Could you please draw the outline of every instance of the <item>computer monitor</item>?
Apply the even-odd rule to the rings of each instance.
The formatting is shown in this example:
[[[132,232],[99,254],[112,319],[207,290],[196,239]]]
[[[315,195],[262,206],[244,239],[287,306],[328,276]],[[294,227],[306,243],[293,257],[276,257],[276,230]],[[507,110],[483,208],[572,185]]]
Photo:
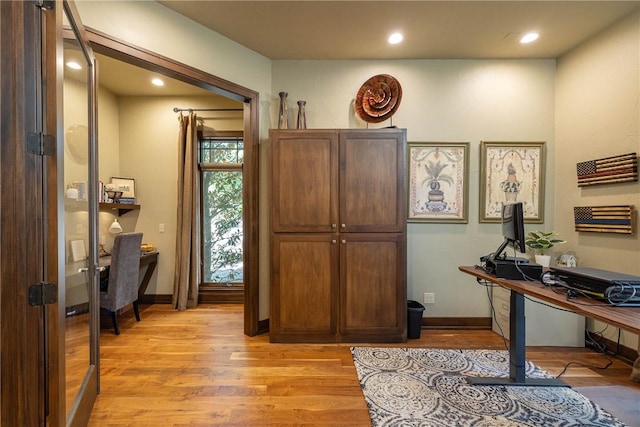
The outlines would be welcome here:
[[[492,258],[497,259],[506,257],[506,254],[503,254],[504,249],[509,246],[522,253],[526,253],[524,225],[524,220],[523,205],[521,201],[517,203],[508,203],[503,205],[501,215],[503,242],[498,249],[493,254]]]

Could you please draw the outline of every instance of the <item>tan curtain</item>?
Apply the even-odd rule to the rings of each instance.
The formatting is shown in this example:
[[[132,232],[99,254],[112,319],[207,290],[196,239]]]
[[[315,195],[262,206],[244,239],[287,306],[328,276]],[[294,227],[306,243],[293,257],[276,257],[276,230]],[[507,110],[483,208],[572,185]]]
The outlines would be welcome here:
[[[179,115],[179,135],[178,142],[179,148],[177,218],[176,253],[173,297],[172,301],[174,309],[183,310],[197,305],[198,297],[198,261],[197,204],[198,197],[197,180],[197,116],[192,112],[187,116]]]

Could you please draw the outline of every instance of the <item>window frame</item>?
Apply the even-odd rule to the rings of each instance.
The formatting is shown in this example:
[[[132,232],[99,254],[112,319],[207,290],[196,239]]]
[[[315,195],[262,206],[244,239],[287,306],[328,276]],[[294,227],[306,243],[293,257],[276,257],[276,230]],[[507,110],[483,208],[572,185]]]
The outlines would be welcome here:
[[[231,171],[240,172],[243,178],[243,188],[245,184],[243,171],[244,165],[244,157],[246,153],[245,147],[244,134],[242,131],[209,131],[198,134],[198,166],[200,194],[199,213],[199,250],[200,268],[199,289],[203,291],[223,289],[227,289],[244,290],[244,273],[242,282],[234,282],[226,283],[205,281],[204,250],[205,250],[203,234],[205,229],[204,216],[204,172],[227,171]],[[234,163],[200,162],[202,151],[200,144],[207,139],[234,139],[241,140],[243,144],[243,163]],[[245,222],[245,202],[243,196],[243,210],[242,214],[243,226],[243,269],[246,269],[246,247],[244,243],[244,238],[246,229]]]

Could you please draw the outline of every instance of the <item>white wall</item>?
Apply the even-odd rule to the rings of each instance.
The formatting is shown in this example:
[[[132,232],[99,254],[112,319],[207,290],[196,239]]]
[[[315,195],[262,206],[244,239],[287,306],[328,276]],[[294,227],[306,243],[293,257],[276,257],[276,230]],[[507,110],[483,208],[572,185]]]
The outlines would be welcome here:
[[[154,245],[160,253],[157,270],[152,278],[147,290],[147,294],[171,295],[173,291],[177,207],[178,157],[178,113],[173,112],[173,107],[206,108],[241,108],[243,104],[213,96],[195,97],[119,97],[120,176],[134,178],[136,185],[136,202],[141,205],[140,211],[132,211],[120,217],[120,221],[124,230],[143,232],[143,242]],[[207,129],[222,130],[242,130],[242,113],[225,113],[203,112],[197,115],[203,118],[203,124]],[[164,224],[165,232],[159,232],[159,224]]]
[[[116,38],[191,66],[203,71],[261,93],[269,94],[271,77],[270,60],[215,32],[204,27],[165,7],[154,1],[95,0],[97,1],[76,1],[83,25],[99,30]]]
[[[407,60],[402,61],[274,61],[272,92],[287,91],[293,124],[297,113],[296,100],[306,100],[307,123],[309,128],[361,128],[367,125],[354,114],[354,98],[361,85],[372,76],[383,73],[392,75],[400,82],[403,92],[400,106],[393,118],[393,125],[407,129],[408,141],[470,142],[469,224],[441,224],[411,223],[408,227],[408,298],[421,301],[424,292],[435,292],[436,303],[428,306],[424,316],[451,317],[490,317],[490,308],[484,288],[477,285],[473,279],[457,270],[457,265],[472,265],[479,262],[479,257],[495,250],[502,241],[499,224],[479,224],[479,141],[546,141],[548,151],[554,151],[554,83],[555,61],[447,60]],[[553,228],[554,158],[547,156],[545,228]],[[370,127],[390,126],[390,120]],[[275,106],[272,110],[272,123],[277,116]],[[539,224],[526,226],[539,228]],[[271,105],[277,105],[275,97]]]
[[[456,265],[477,263],[478,257],[495,249],[500,242],[498,225],[478,223],[479,141],[546,141],[548,149],[545,200],[545,224],[526,227],[557,229],[569,242],[558,251],[575,251],[583,264],[597,266],[624,265],[625,272],[638,274],[640,252],[637,237],[576,234],[573,230],[572,207],[579,204],[638,203],[638,183],[580,191],[575,185],[575,162],[638,150],[640,122],[637,107],[640,74],[637,60],[640,56],[637,14],[560,59],[556,76],[555,61],[416,60],[410,61],[271,61],[153,2],[96,1],[77,3],[83,22],[90,27],[257,91],[260,95],[261,173],[261,200],[260,319],[268,318],[267,195],[267,131],[277,123],[278,91],[289,92],[290,123],[295,123],[296,100],[307,100],[308,128],[358,128],[366,125],[354,115],[353,100],[360,85],[374,74],[387,73],[397,78],[403,87],[403,101],[392,123],[407,129],[409,141],[467,141],[471,143],[468,224],[410,224],[408,228],[409,280],[409,298],[420,300],[423,292],[436,292],[436,304],[428,307],[427,316],[485,317],[490,314],[484,290],[456,270]],[[164,218],[149,218],[148,233],[154,228]],[[123,173],[132,174],[135,166],[123,160]],[[166,285],[154,284],[150,291],[160,293]],[[626,342],[633,342],[636,337],[625,337]]]
[[[640,275],[640,239],[638,235],[617,235],[606,233],[574,232],[573,206],[625,205],[640,206],[640,187],[639,182],[578,188],[575,163],[611,156],[640,151],[640,113],[639,109],[640,93],[640,13],[636,13],[559,59],[557,68],[556,121],[556,144],[554,156],[558,161],[555,197],[556,201],[555,220],[558,230],[568,242],[563,249],[575,251],[580,265]],[[638,339],[635,335],[623,333],[622,343],[633,348]],[[617,328],[609,327],[606,332],[608,339],[617,340]],[[605,324],[590,322],[590,329],[598,331],[604,329]]]
[[[119,135],[118,102],[116,97],[109,91],[99,86],[98,133],[99,149],[98,153],[99,167],[99,178],[104,182],[108,182],[108,176],[118,176],[119,168]],[[64,120],[65,138],[69,135],[66,133],[76,125],[87,126],[87,95],[85,83],[70,79],[64,79]],[[84,239],[85,247],[88,248],[88,214],[86,209],[72,210],[65,213],[65,234],[68,240]],[[65,156],[64,163],[65,187],[75,181],[87,181],[87,161],[80,159],[69,152],[69,141],[65,140]],[[100,228],[103,236],[114,217],[108,213],[100,212],[99,216]],[[82,232],[78,233],[78,225],[81,225]]]

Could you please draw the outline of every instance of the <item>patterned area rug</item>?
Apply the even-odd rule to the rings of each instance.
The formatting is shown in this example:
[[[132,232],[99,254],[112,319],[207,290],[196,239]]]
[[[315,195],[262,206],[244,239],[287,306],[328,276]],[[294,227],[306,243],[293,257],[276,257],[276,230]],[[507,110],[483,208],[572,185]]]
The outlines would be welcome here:
[[[475,427],[548,426],[626,426],[582,395],[568,387],[534,387],[472,386],[465,381],[465,376],[508,376],[508,352],[492,350],[454,350],[411,348],[379,348],[353,347],[351,350],[360,382],[374,427],[388,426],[455,427],[471,426]],[[526,377],[543,378],[553,376],[527,361]]]

